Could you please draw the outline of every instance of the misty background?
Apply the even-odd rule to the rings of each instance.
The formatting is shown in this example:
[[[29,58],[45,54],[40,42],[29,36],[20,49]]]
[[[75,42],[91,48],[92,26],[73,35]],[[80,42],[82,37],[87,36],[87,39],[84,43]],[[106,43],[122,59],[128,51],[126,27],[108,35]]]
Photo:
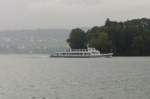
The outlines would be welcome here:
[[[150,13],[148,13],[150,8],[150,0],[0,0],[0,53],[48,53],[53,50],[61,48],[67,48],[66,40],[72,28],[81,27],[85,27],[85,30],[94,26],[102,26],[105,22],[106,18],[110,18],[110,20],[119,21],[123,21],[133,19],[133,18],[150,17]]]
[[[64,50],[62,49],[68,48],[68,46],[66,42],[66,36],[67,38],[69,34],[69,30],[61,29],[38,29],[36,30],[23,30],[5,31],[1,31],[0,34],[0,54],[16,54],[14,53],[21,54],[46,54],[50,53],[59,49],[60,50]]]
[[[55,28],[67,28],[71,29],[77,27],[92,27],[96,25],[103,25],[106,19],[106,18],[110,18],[111,20],[120,21],[124,21],[130,19],[145,17],[150,17],[150,13],[148,13],[150,8],[150,1],[148,0],[0,0],[0,30],[9,30],[24,29]]]

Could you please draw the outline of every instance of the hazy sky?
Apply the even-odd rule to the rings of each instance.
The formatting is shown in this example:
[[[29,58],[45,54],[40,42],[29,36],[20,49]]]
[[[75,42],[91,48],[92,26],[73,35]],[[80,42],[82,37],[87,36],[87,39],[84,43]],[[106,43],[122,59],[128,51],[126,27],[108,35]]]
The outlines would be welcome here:
[[[67,28],[82,27],[87,26],[89,27],[97,25],[103,25],[105,21],[108,17],[112,20],[122,21],[129,19],[137,18],[146,17],[150,18],[150,0],[0,0],[0,30],[14,29],[18,29],[45,28]]]

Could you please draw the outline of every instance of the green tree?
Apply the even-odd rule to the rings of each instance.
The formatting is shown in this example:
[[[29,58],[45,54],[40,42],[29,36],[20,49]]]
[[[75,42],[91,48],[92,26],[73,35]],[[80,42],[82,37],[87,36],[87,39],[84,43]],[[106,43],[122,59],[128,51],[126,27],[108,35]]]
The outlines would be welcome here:
[[[87,43],[86,36],[86,35],[84,31],[78,28],[74,29],[73,29],[70,34],[68,39],[67,40],[68,45],[69,43],[70,48],[75,49],[83,49],[87,48],[87,44],[86,41]]]
[[[86,33],[80,29],[73,29],[67,41],[71,48],[86,48],[86,45],[90,46],[88,47],[93,47],[105,53],[106,51],[107,53],[110,49],[114,49],[113,50],[114,55],[123,56],[130,56],[134,55],[135,56],[142,55],[149,56],[150,54],[150,19],[144,18],[140,19],[129,20],[124,22],[120,22],[110,21],[110,19],[107,19],[104,26],[96,26],[88,30]]]
[[[112,46],[112,44],[110,40],[109,39],[108,33],[106,32],[100,32],[97,37],[98,38],[92,39],[89,41],[89,46],[92,47],[93,47],[99,50],[104,53],[107,52],[109,52]]]

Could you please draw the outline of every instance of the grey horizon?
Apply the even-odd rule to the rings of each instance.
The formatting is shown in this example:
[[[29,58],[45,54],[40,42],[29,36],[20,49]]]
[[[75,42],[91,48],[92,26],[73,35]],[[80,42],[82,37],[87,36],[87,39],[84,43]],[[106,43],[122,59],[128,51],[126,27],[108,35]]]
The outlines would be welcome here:
[[[124,21],[130,19],[146,17],[150,17],[150,14],[148,13],[150,6],[150,1],[148,0],[96,0],[0,0],[0,30],[6,30],[27,29],[48,28],[65,28],[69,29],[77,27],[90,27],[98,25],[103,25],[106,19],[106,18],[110,18],[111,20],[120,21]]]

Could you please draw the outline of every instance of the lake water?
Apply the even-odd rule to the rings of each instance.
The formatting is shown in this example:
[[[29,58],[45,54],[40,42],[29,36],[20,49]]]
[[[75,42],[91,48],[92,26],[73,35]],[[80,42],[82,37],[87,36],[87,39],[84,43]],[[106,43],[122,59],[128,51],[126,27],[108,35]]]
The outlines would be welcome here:
[[[124,57],[102,58],[81,58],[83,59],[78,58],[74,59],[74,58],[68,59],[70,58],[49,58],[48,55],[0,55],[0,99],[150,99],[150,57]]]

